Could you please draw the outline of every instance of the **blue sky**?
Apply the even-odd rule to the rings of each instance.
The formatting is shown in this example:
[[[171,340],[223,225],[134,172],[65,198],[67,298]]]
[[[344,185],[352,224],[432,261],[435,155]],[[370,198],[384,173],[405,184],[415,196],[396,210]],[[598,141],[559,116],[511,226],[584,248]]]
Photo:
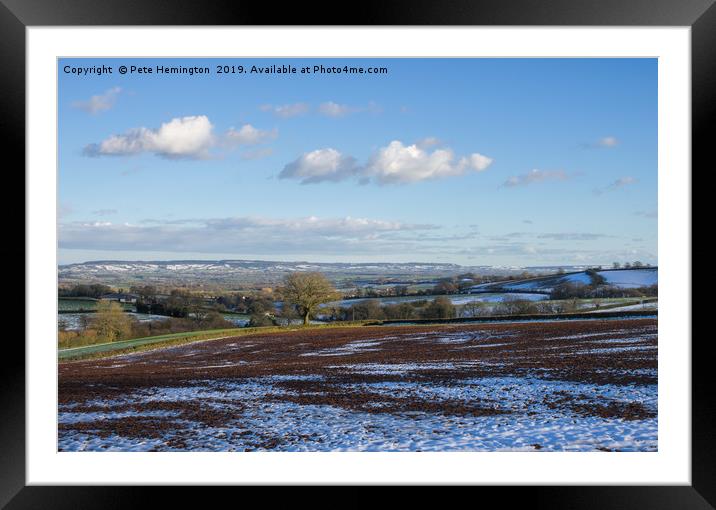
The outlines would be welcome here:
[[[60,59],[58,73],[59,156],[58,211],[60,264],[104,259],[131,260],[248,258],[272,260],[346,261],[422,261],[504,266],[595,264],[638,260],[657,264],[657,60],[644,59]],[[259,66],[289,64],[300,68],[316,66],[387,67],[387,74],[215,74],[216,64]],[[118,66],[209,66],[211,74],[118,74]],[[79,76],[63,72],[66,67],[113,66],[113,74]]]

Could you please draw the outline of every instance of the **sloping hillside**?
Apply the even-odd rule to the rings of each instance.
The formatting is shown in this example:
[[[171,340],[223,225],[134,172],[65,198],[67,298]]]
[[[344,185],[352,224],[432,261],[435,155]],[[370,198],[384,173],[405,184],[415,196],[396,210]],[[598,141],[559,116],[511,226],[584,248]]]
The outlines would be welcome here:
[[[524,292],[549,293],[558,285],[568,282],[587,285],[593,282],[586,270],[578,272],[519,280],[507,281],[477,285],[467,290],[472,293],[505,291],[510,292]],[[649,286],[658,284],[658,267],[651,268],[601,270],[596,273],[606,279],[606,285],[621,288],[635,288]]]

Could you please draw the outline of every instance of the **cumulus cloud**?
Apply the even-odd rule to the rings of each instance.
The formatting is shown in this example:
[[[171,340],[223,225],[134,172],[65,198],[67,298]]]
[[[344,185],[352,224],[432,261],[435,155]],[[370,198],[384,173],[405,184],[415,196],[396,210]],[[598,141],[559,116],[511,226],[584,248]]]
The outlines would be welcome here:
[[[279,175],[279,179],[297,179],[301,181],[301,184],[308,184],[326,181],[331,181],[335,182],[343,180],[356,174],[358,168],[356,164],[356,160],[352,157],[344,155],[332,148],[320,149],[304,154],[294,161],[285,166]]]
[[[419,140],[416,144],[419,148],[423,149],[427,149],[434,146],[438,145],[441,143],[439,139],[435,137],[426,137],[426,138]]]
[[[491,165],[492,159],[477,152],[457,159],[450,148],[442,148],[431,151],[425,148],[424,144],[405,145],[399,141],[393,141],[386,146],[379,149],[365,165],[359,166],[353,157],[341,154],[338,150],[331,148],[320,149],[307,153],[285,166],[279,177],[300,179],[303,184],[327,181],[338,182],[356,176],[361,184],[367,184],[371,178],[381,184],[396,184],[409,183],[438,178],[461,175],[471,170],[478,172],[483,171]]]
[[[310,108],[307,103],[300,102],[296,103],[281,105],[264,104],[259,108],[263,111],[270,112],[279,117],[284,118],[289,118],[305,114],[309,112]]]
[[[431,152],[420,147],[416,144],[405,146],[401,141],[392,141],[389,145],[378,150],[366,167],[365,173],[376,178],[381,183],[407,183],[450,176],[463,175],[467,170],[482,171],[488,168],[492,162],[491,158],[478,153],[474,153],[462,158],[456,159],[452,150],[448,148],[435,149]]]
[[[208,157],[210,148],[214,143],[213,126],[207,117],[203,115],[175,118],[168,122],[164,123],[157,129],[142,127],[131,129],[123,134],[113,135],[97,144],[91,144],[85,148],[85,153],[89,155],[131,155],[147,152],[170,158],[189,158],[199,159]]]
[[[512,176],[507,179],[502,185],[506,187],[514,187],[525,186],[546,181],[563,181],[569,179],[570,175],[563,171],[545,171],[537,169],[534,169],[524,174]]]
[[[414,224],[378,219],[346,217],[340,218],[322,218],[310,216],[297,218],[236,217],[204,219],[189,219],[168,221],[148,220],[139,224],[103,222],[75,222],[60,224],[59,234],[60,246],[67,249],[130,250],[221,253],[255,253],[275,254],[298,253],[331,253],[380,252],[389,248],[397,250],[414,246],[411,240],[400,240],[401,233],[438,229],[434,224]]]
[[[119,87],[113,87],[101,94],[91,96],[88,100],[80,101],[76,101],[72,103],[73,107],[87,112],[92,114],[96,114],[111,109],[114,105],[122,89]]]
[[[246,124],[237,129],[232,127],[222,135],[215,135],[213,123],[204,115],[173,118],[156,129],[141,127],[131,129],[122,134],[115,134],[98,143],[94,143],[85,147],[84,154],[91,156],[124,156],[148,153],[171,159],[205,159],[211,156],[211,149],[217,146],[231,148],[261,144],[275,139],[278,135],[277,129],[265,130],[256,128],[250,124]]]
[[[254,145],[273,140],[278,136],[278,132],[276,129],[270,130],[262,130],[256,128],[250,124],[244,124],[240,129],[230,128],[225,135],[227,141],[231,144],[240,145]]]
[[[637,182],[636,178],[629,176],[625,176],[617,179],[611,183],[601,188],[594,189],[594,193],[598,195],[609,192],[615,191]]]

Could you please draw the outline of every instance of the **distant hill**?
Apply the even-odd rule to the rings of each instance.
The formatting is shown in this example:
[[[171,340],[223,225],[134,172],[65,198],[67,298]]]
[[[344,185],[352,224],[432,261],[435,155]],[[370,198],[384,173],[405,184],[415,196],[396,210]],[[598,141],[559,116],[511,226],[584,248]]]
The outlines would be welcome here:
[[[545,293],[551,292],[553,288],[560,284],[567,282],[586,284],[591,284],[591,279],[585,270],[575,272],[567,272],[563,274],[532,278],[507,282],[499,282],[477,285],[469,288],[468,292],[483,292],[499,290]],[[650,267],[646,268],[614,269],[596,271],[601,276],[606,280],[606,285],[622,288],[633,288],[644,287],[658,284],[658,267]]]
[[[251,260],[172,260],[170,261],[95,261],[58,266],[58,277],[61,282],[95,281],[110,284],[136,282],[174,283],[179,282],[230,283],[271,283],[281,278],[287,273],[299,271],[319,271],[333,278],[348,276],[384,277],[389,276],[418,277],[432,277],[440,275],[455,275],[466,269],[456,264],[408,263],[314,263],[302,261],[290,262]]]
[[[69,275],[75,273],[91,274],[116,273],[128,273],[147,272],[151,273],[170,272],[174,274],[203,272],[207,273],[218,272],[224,273],[231,272],[242,273],[276,271],[282,272],[303,271],[343,272],[349,271],[387,273],[401,272],[414,273],[441,271],[459,271],[462,266],[455,264],[412,263],[312,263],[303,261],[291,262],[253,260],[219,260],[215,261],[199,260],[172,260],[170,261],[93,261],[59,266],[60,275]]]
[[[114,260],[100,260],[58,266],[58,276],[60,283],[96,282],[111,285],[146,284],[191,284],[195,283],[225,285],[271,285],[283,278],[287,273],[299,271],[319,271],[335,281],[358,278],[370,281],[377,281],[383,279],[414,281],[430,281],[440,278],[469,273],[513,277],[527,271],[533,274],[549,275],[523,282],[528,286],[538,281],[545,286],[559,269],[568,272],[561,276],[578,275],[586,266],[538,266],[526,267],[462,266],[457,264],[412,262],[400,263],[321,263],[302,261],[275,261],[230,259],[224,260],[118,261]],[[510,285],[518,285],[522,283],[516,282]]]

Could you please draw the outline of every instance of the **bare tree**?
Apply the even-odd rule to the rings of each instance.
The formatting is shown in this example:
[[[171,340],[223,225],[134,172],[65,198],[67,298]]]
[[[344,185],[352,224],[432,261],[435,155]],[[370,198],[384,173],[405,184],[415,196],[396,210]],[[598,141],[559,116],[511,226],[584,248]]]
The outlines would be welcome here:
[[[439,296],[430,303],[427,307],[423,309],[421,314],[422,318],[430,319],[435,318],[443,319],[454,318],[456,315],[456,308],[450,299],[444,296]]]
[[[287,275],[284,279],[284,284],[280,291],[284,301],[284,306],[294,306],[302,318],[304,325],[308,324],[309,318],[317,309],[319,305],[340,298],[330,281],[323,274],[316,272],[295,272]]]
[[[97,305],[97,311],[92,320],[92,327],[97,333],[98,337],[111,342],[127,337],[131,331],[131,318],[125,313],[123,307],[118,303],[105,300],[100,300]]]

